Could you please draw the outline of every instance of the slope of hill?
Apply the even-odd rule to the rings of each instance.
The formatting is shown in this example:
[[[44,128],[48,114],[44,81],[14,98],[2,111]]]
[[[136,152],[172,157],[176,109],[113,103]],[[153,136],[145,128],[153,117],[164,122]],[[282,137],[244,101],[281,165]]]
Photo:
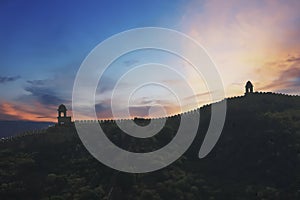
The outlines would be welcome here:
[[[1,199],[144,199],[261,199],[300,199],[300,97],[274,94],[264,94],[254,93],[246,96],[228,99],[228,108],[226,121],[221,137],[212,152],[203,159],[196,158],[209,123],[210,113],[210,106],[206,106],[200,109],[201,117],[200,126],[197,136],[188,151],[179,159],[169,166],[156,172],[141,174],[130,174],[118,172],[105,166],[97,161],[86,151],[78,137],[74,128],[49,128],[45,133],[20,137],[13,140],[0,143],[0,193]],[[161,147],[170,141],[176,132],[180,118],[168,118],[166,125],[159,134],[150,140],[135,140],[131,138],[125,146],[139,146],[141,142],[143,148],[136,148],[135,151],[145,151],[145,145],[149,146],[147,150]],[[123,134],[112,121],[101,126],[113,141],[121,146],[123,144],[118,135]]]
[[[24,133],[24,131],[31,131],[40,129],[47,128],[51,125],[53,125],[53,123],[51,122],[42,122],[24,121],[0,121],[0,138],[3,138],[13,136]]]

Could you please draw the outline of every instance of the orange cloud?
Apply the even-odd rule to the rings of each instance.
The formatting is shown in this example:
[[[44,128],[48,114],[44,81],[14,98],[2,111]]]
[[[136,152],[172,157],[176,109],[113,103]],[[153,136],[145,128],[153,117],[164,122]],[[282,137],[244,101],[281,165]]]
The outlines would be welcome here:
[[[7,102],[2,102],[0,106],[1,118],[1,120],[16,120],[37,121],[47,121],[52,122],[56,121],[56,109],[58,108],[50,107],[46,108],[41,105],[41,104],[37,102],[32,105],[33,106],[22,104],[15,104]]]
[[[300,89],[300,61],[299,57],[288,57],[287,59],[276,62],[271,63],[267,63],[264,68],[259,71],[260,74],[267,73],[271,73],[269,72],[275,71],[276,75],[271,79],[267,82],[263,83],[257,83],[257,86],[259,90],[266,90],[289,92],[287,93],[295,94],[299,93]]]

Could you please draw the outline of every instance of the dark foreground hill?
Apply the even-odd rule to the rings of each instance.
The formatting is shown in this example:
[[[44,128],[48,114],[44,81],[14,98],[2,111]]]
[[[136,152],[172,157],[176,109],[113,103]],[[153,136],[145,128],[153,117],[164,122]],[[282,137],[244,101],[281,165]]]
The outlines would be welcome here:
[[[196,158],[209,122],[210,114],[210,106],[206,106],[200,110],[201,114],[200,128],[193,144],[183,156],[171,165],[158,171],[144,174],[130,174],[118,172],[103,165],[93,158],[85,149],[78,138],[74,128],[50,128],[44,133],[18,137],[11,141],[1,141],[0,146],[0,199],[141,199],[145,200],[149,199],[192,199],[300,199],[300,97],[271,94],[251,94],[244,97],[233,98],[228,100],[228,108],[226,121],[221,137],[212,152],[203,159]],[[137,140],[125,138],[128,142],[124,143],[120,140],[122,133],[112,121],[101,125],[112,141],[125,148],[134,146],[134,151],[145,151],[161,147],[170,141],[176,132],[180,118],[169,118],[166,125],[158,135],[150,140]]]

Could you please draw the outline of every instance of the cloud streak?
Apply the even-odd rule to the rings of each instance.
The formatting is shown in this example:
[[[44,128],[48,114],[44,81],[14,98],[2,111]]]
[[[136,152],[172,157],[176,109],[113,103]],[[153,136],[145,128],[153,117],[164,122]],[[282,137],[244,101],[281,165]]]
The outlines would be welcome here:
[[[265,70],[273,70],[270,68],[277,68],[278,70],[278,75],[272,80],[264,84],[258,83],[257,83],[259,91],[260,90],[271,90],[277,92],[285,92],[293,94],[297,94],[299,92],[300,88],[300,64],[297,59],[293,59],[293,61],[289,58],[284,61],[283,61],[276,63],[272,63],[272,67],[267,65]]]
[[[56,81],[50,80],[30,80],[26,82],[30,84],[24,88],[25,91],[29,93],[30,94],[24,95],[20,98],[24,101],[29,101],[28,104],[33,99],[41,104],[45,106],[57,106],[63,103],[66,104],[70,103],[70,100],[68,100],[63,97],[60,96],[62,95],[57,94],[58,89],[54,89],[57,88],[52,83]]]
[[[21,76],[0,76],[0,84],[3,84],[9,82],[13,82],[21,78]]]
[[[55,105],[59,105],[62,103],[68,103],[70,102],[66,100],[61,98],[57,95],[56,95],[54,91],[48,88],[30,87],[26,87],[25,90],[29,92],[31,96],[33,96],[38,101],[42,104],[46,106],[52,105],[57,106]]]
[[[35,101],[32,105],[16,103],[6,102],[0,102],[0,120],[16,120],[37,121],[47,121],[51,122],[56,121],[56,107],[45,107],[39,103]]]

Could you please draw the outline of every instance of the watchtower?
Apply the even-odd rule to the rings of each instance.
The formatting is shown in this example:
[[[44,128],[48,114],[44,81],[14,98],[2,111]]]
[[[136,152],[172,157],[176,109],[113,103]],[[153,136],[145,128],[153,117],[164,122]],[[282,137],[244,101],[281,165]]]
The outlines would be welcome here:
[[[62,104],[58,107],[57,112],[58,110],[58,115],[57,120],[58,118],[58,125],[60,126],[69,125],[73,122],[71,122],[71,117],[69,116],[67,116],[67,109],[65,105]]]
[[[245,86],[245,94],[248,94],[253,93],[253,84],[249,81],[248,80]]]

